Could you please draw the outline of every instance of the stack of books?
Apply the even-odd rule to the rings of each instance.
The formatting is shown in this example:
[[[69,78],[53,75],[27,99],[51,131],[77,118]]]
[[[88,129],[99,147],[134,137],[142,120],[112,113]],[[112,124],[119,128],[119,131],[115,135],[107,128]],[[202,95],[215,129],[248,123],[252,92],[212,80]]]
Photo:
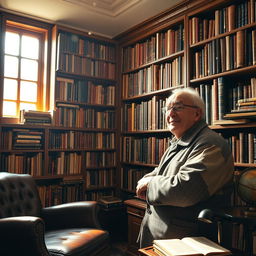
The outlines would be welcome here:
[[[153,243],[153,249],[156,254],[160,256],[198,256],[209,255],[214,256],[227,255],[231,255],[231,251],[210,240],[205,237],[186,237],[182,239],[168,239],[154,240]]]
[[[43,145],[42,140],[43,142],[43,132],[34,130],[26,129],[13,129],[13,148],[16,149],[25,149],[29,148],[29,149],[33,148],[37,149],[41,149]]]
[[[113,196],[103,196],[105,197],[101,197],[98,201],[98,204],[102,206],[104,208],[110,208],[115,207],[122,206],[122,200],[120,198]]]
[[[235,118],[233,119],[238,118],[238,119],[242,118],[255,119],[256,117],[256,98],[244,98],[246,99],[241,99],[237,101],[237,109],[235,109],[231,110],[231,113],[228,113],[224,115],[224,118],[230,119]]]
[[[24,124],[33,125],[51,125],[53,120],[53,112],[38,111],[34,110],[30,110],[26,111],[27,110],[21,110],[20,113],[20,123]]]

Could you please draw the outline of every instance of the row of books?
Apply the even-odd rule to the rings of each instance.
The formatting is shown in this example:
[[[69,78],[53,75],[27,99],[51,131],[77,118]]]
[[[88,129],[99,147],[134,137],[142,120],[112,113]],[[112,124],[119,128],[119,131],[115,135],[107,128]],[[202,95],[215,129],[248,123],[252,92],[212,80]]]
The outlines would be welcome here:
[[[125,74],[122,76],[123,82],[122,97],[125,98],[144,94],[145,93],[149,93],[153,91],[160,90],[182,85],[183,83],[183,68],[184,56],[178,56],[175,60],[162,64],[156,65],[151,65],[136,72]]]
[[[99,60],[95,60],[85,57],[68,53],[63,53],[59,55],[59,57],[57,65],[57,70],[69,73],[74,73],[72,74],[87,76],[113,80],[115,79],[115,64],[110,62],[107,62]]]
[[[58,152],[57,154],[53,154],[49,157],[48,174],[51,175],[69,175],[80,174],[82,173],[83,159],[82,155],[81,153],[73,152]]]
[[[135,193],[138,180],[140,180],[145,174],[149,172],[149,171],[144,169],[138,168],[122,168],[121,171],[121,182],[122,180],[121,188],[130,191]]]
[[[178,28],[168,31],[164,31],[160,33],[157,33],[148,39],[144,41],[137,43],[133,46],[129,46],[123,50],[123,70],[124,72],[128,71],[132,69],[138,68],[143,65],[159,59],[163,57],[183,50],[184,44],[184,31],[183,24],[181,24],[176,27]]]
[[[44,157],[43,153],[31,153],[26,155],[14,154],[2,154],[1,157],[1,170],[6,172],[22,174],[29,174],[33,176],[41,176],[45,175],[44,161]]]
[[[90,104],[94,104],[111,105],[111,106],[115,105],[115,86],[111,85],[106,85],[96,84],[92,81],[78,80],[61,77],[57,77],[56,82],[56,91],[55,89],[56,100],[68,101],[84,103]]]
[[[65,182],[65,181],[58,184],[48,185],[39,185],[38,188],[39,195],[42,203],[42,206],[45,207],[62,204],[63,203],[73,202],[78,201],[82,201],[83,199],[83,181],[81,180],[77,180],[79,181]]]
[[[165,99],[158,99],[154,95],[150,100],[137,103],[134,102],[130,104],[125,104],[123,108],[123,113],[124,119],[123,127],[123,131],[130,131],[149,130],[166,129],[167,125],[166,126],[165,115],[162,111],[162,109],[165,105]]]
[[[227,36],[223,38],[219,38],[205,44],[203,48],[195,52],[192,57],[193,62],[193,66],[192,75],[193,79],[204,77],[210,75],[216,74],[230,70],[256,64],[256,53],[255,49],[256,35],[256,30],[248,31],[250,30],[242,30]]]
[[[225,81],[223,77],[218,77],[220,78],[214,79],[212,84],[201,84],[197,87],[195,88],[205,103],[205,118],[206,122],[210,125],[213,124],[217,124],[218,121],[223,119],[224,114],[225,114],[228,107],[227,100],[227,86],[225,86]],[[225,100],[225,104],[223,104],[224,102]]]
[[[60,32],[58,35],[58,52],[60,53],[65,52],[69,52],[69,53],[82,55],[88,57],[105,60],[114,61],[115,59],[115,47],[110,44],[102,43],[99,41],[91,40],[87,38],[80,36],[76,34],[65,32]]]
[[[49,158],[49,169],[48,174],[58,175],[79,174],[85,169],[91,169],[114,166],[116,165],[116,156],[115,152],[56,152],[58,153],[51,154]]]
[[[99,132],[95,133],[91,132],[73,131],[54,131],[50,133],[49,144],[49,148],[52,149],[81,149],[92,148],[101,149],[105,148],[111,149],[115,148],[115,134],[113,133],[105,133]]]
[[[206,106],[206,120],[208,124],[239,124],[248,122],[256,115],[252,112],[255,110],[249,99],[252,99],[252,102],[256,94],[256,77],[253,77],[248,80],[240,81],[232,80],[228,80],[223,77],[219,77],[218,79],[213,79],[213,84],[201,84],[195,88],[198,92],[204,101]],[[246,108],[250,107],[251,112],[246,116],[244,113]],[[246,101],[246,103],[241,103],[241,101]],[[245,105],[242,108],[241,104]],[[250,111],[247,108],[246,111]]]
[[[145,138],[141,138],[125,136],[124,138],[123,136],[123,153],[122,151],[123,156],[122,158],[124,162],[138,163],[151,164],[158,164],[163,154],[168,147],[169,145],[169,138],[161,138],[153,137]]]
[[[232,4],[224,8],[215,10],[212,17],[211,15],[207,15],[207,17],[199,17],[193,16],[189,21],[190,32],[189,36],[190,44],[193,44],[198,42],[215,36],[224,33],[232,31],[233,29],[241,27],[255,22],[256,12],[255,0],[247,0],[236,5]]]
[[[83,108],[78,105],[63,103],[58,103],[57,108],[55,114],[55,125],[58,126],[70,127],[83,128],[93,128],[114,129],[115,127],[115,112],[112,110],[106,110],[102,111],[90,108]]]
[[[24,155],[18,154],[1,154],[1,170],[9,172],[22,173],[26,173],[30,174],[34,176],[55,175],[68,175],[79,174],[82,172],[82,168],[96,168],[112,166],[116,166],[116,156],[114,152],[86,152],[83,154],[75,152],[59,152],[56,154],[51,154],[49,158],[49,166],[48,170],[45,170],[44,165],[44,157],[43,153],[32,153]]]
[[[86,186],[87,188],[107,186],[114,186],[114,179],[115,169],[103,169],[101,170],[96,170],[86,171],[85,176],[85,180]]]
[[[85,152],[85,161],[84,166],[89,169],[90,168],[98,168],[102,167],[115,166],[116,164],[116,153],[114,152]]]
[[[175,29],[168,29],[167,31],[159,32],[156,33],[156,59],[158,59],[175,53],[183,50],[184,48],[184,28],[183,24],[181,24]]]
[[[234,159],[235,162],[240,163],[256,163],[256,134],[249,132],[239,132],[238,134],[228,137],[228,142],[231,148]]]
[[[112,132],[108,133],[98,132],[97,133],[93,132],[71,131],[52,131],[49,135],[49,149],[84,149],[89,148],[104,149],[113,149],[115,146],[115,134]],[[18,134],[17,136],[15,130],[9,130],[3,132],[1,138],[1,148],[6,150],[19,149],[41,149],[44,143],[42,140],[43,136],[43,132],[39,134],[27,134],[27,132],[24,134]]]

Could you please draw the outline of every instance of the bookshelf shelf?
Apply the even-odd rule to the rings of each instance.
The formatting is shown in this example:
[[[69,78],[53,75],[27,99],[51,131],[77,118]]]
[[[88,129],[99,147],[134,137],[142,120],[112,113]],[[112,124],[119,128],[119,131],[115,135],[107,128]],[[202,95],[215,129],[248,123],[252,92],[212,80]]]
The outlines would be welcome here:
[[[123,71],[122,73],[125,74],[133,73],[142,69],[146,68],[150,66],[164,63],[172,60],[178,57],[183,56],[184,56],[184,51],[180,51],[178,52],[177,52],[168,56],[163,57],[153,61],[149,62],[145,64],[141,65],[138,67],[128,70]]]
[[[204,40],[202,40],[196,43],[190,44],[190,47],[191,49],[201,47],[201,46],[206,44],[207,43],[212,41],[212,40],[221,38],[225,37],[229,35],[235,34],[237,32],[241,30],[244,30],[256,27],[256,23],[254,22],[255,23],[245,25],[245,26],[238,28],[232,30],[232,31],[220,34]]]
[[[176,89],[184,87],[181,84],[180,86],[176,86],[171,88],[161,89],[163,90],[158,90],[148,93],[144,93],[144,94],[122,99],[123,102],[130,102],[138,100],[146,99],[151,98],[154,96],[159,95],[164,95],[168,94],[167,95],[171,93],[171,91]]]
[[[122,135],[127,136],[131,135],[134,136],[144,134],[164,134],[168,133],[169,137],[170,135],[170,134],[169,130],[165,129],[159,129],[157,130],[152,130],[136,131],[130,131],[122,132]]]
[[[126,165],[141,166],[151,168],[157,167],[157,164],[149,164],[138,162],[122,162],[122,164]]]
[[[207,81],[215,79],[221,77],[227,77],[225,76],[234,77],[238,77],[241,75],[253,76],[253,72],[255,72],[256,71],[256,67],[255,65],[251,65],[253,66],[245,67],[228,71],[212,75],[211,75],[204,77],[200,78],[192,79],[190,81],[191,86],[195,84],[198,84]]]

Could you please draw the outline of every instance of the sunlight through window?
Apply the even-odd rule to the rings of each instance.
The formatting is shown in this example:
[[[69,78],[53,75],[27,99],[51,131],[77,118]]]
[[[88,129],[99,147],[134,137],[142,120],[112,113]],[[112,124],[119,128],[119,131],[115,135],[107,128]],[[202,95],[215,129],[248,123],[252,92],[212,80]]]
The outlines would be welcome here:
[[[5,62],[4,75],[6,77],[18,78],[18,58],[16,57],[8,56],[6,54],[5,58]]]
[[[31,80],[33,81],[37,81],[38,69],[38,65],[37,61],[25,59],[21,59],[21,79]]]
[[[17,103],[13,102],[4,101],[3,104],[3,113],[7,116],[15,116],[16,114],[16,104]]]
[[[40,99],[40,85],[39,81],[43,73],[39,71],[40,65],[40,53],[43,40],[41,29],[37,30],[35,27],[35,31],[27,30],[21,23],[18,27],[16,22],[13,27],[11,22],[7,23],[11,25],[8,27],[5,35],[5,45],[4,68],[4,85],[3,96],[4,100],[3,107],[3,116],[10,117],[19,117],[20,110],[25,109],[37,110]]]
[[[38,59],[39,53],[39,41],[38,39],[26,36],[22,36],[21,51],[21,56],[24,57],[34,59]]]
[[[6,54],[15,55],[19,55],[19,49],[20,39],[18,34],[17,33],[7,32],[6,31],[5,48],[5,52]]]
[[[17,100],[17,90],[18,86],[17,81],[18,80],[10,79],[5,78],[4,81],[5,86],[4,95],[4,99],[15,100]]]
[[[33,82],[29,82],[23,81],[21,83],[21,93],[20,97],[21,101],[36,102],[37,100],[37,84]]]

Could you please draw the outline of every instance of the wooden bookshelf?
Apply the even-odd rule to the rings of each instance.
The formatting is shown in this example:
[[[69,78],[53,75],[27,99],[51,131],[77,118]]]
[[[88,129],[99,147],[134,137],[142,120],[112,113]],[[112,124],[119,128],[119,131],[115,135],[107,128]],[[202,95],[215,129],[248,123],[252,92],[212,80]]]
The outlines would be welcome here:
[[[52,123],[44,124],[0,124],[0,131],[1,144],[0,155],[1,171],[20,173],[28,173],[34,176],[38,184],[39,192],[43,205],[47,206],[66,202],[84,200],[95,200],[104,195],[114,195],[117,186],[116,175],[117,166],[116,111],[116,43],[112,40],[101,37],[90,36],[86,33],[55,25],[52,30],[51,93],[50,101],[54,116]]]
[[[167,148],[169,133],[166,133],[166,125],[164,115],[161,108],[165,106],[165,99],[170,94],[173,89],[183,87],[185,82],[185,70],[184,37],[184,17],[180,17],[165,25],[162,29],[155,32],[132,43],[125,43],[121,45],[122,51],[122,102],[121,119],[123,120],[121,129],[122,133],[121,139],[122,143],[121,172],[121,187],[123,192],[134,193],[137,181],[146,173],[150,171],[158,164],[165,149]]]
[[[121,95],[122,113],[122,128],[121,138],[122,142],[121,173],[123,193],[128,196],[135,195],[136,182],[146,173],[154,169],[165,149],[166,143],[158,144],[156,141],[167,140],[172,136],[166,129],[161,111],[166,99],[175,88],[192,87],[197,90],[206,103],[206,120],[209,125],[228,141],[232,150],[236,166],[235,179],[244,168],[256,166],[255,119],[254,113],[245,115],[239,111],[247,108],[246,104],[238,104],[239,100],[255,98],[256,42],[255,38],[256,30],[256,0],[233,1],[227,0],[215,0],[211,1],[199,0],[183,1],[171,8],[129,30],[116,38],[120,42],[122,65],[122,73],[121,77],[122,87]],[[237,113],[238,119],[226,119],[227,113]],[[234,205],[244,204],[234,195]],[[240,247],[241,243],[234,241],[234,247]],[[253,110],[253,103],[248,103]],[[160,154],[156,159],[154,153]]]
[[[49,131],[50,144],[49,159],[49,164],[53,170],[60,169],[58,163],[64,163],[64,174],[69,170],[73,170],[77,175],[82,174],[84,199],[95,200],[99,199],[103,195],[113,195],[117,186],[115,177],[117,164],[116,155],[116,97],[117,93],[116,88],[116,45],[114,41],[99,37],[90,36],[86,33],[62,27],[56,26],[53,30],[53,38],[56,39],[54,47],[56,50],[56,71],[52,76],[52,82],[55,83],[55,107],[56,111],[55,120],[55,127]],[[73,168],[71,163],[77,163],[77,167]],[[69,168],[65,168],[65,163],[69,163]]]

